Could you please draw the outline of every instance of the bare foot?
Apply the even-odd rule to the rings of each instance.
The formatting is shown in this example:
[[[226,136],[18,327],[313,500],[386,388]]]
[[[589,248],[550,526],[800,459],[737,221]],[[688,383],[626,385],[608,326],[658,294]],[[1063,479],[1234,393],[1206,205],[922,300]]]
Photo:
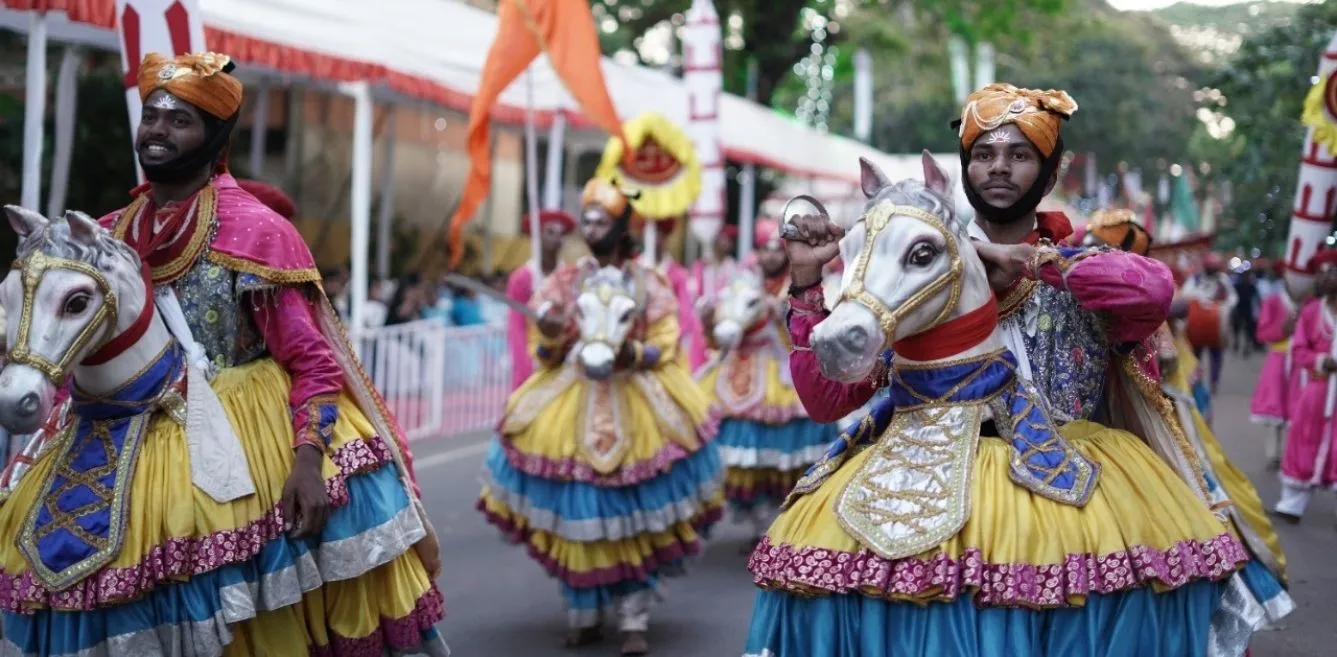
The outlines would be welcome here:
[[[635,656],[644,655],[649,652],[649,645],[644,633],[640,632],[627,632],[621,650],[621,655],[626,656]]]
[[[603,639],[602,629],[598,626],[570,630],[565,640],[565,647],[571,649],[581,647],[599,642]]]

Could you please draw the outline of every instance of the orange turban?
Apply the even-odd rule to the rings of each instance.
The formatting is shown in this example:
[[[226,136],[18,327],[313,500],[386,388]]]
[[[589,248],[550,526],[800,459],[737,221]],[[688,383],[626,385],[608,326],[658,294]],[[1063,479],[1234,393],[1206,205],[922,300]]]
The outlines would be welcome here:
[[[1059,90],[1046,90],[1042,91],[1018,88],[1009,84],[994,83],[975,91],[968,97],[960,121],[959,133],[962,149],[969,150],[980,135],[1006,124],[1015,124],[1029,141],[1047,158],[1053,153],[1059,141],[1061,121],[1069,118],[1079,109],[1076,103],[1066,92]]]
[[[164,89],[172,95],[221,120],[227,120],[239,111],[242,101],[243,84],[229,73],[233,67],[231,60],[227,55],[212,53],[190,53],[171,59],[159,53],[149,53],[144,58],[139,70],[137,83],[141,101],[145,101],[155,90]]]
[[[1127,251],[1146,256],[1150,252],[1151,239],[1148,233],[1136,220],[1132,211],[1125,209],[1099,210],[1093,214],[1086,227],[1087,233],[1096,237],[1106,244]]]
[[[622,217],[627,208],[629,201],[625,194],[614,185],[606,180],[596,177],[588,181],[582,193],[582,207],[596,206],[604,209],[615,219]]]

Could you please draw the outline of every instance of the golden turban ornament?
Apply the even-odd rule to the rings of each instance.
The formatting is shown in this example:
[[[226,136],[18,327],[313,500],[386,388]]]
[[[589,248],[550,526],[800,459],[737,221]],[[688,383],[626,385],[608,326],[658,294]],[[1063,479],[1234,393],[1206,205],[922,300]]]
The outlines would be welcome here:
[[[137,84],[141,101],[145,101],[154,91],[162,89],[217,119],[226,120],[238,112],[242,104],[243,84],[229,73],[235,66],[227,55],[206,52],[185,54],[171,59],[160,53],[150,53],[145,56],[139,69]]]
[[[1003,83],[994,83],[975,91],[968,97],[960,119],[959,134],[962,148],[968,151],[981,135],[1008,124],[1015,124],[1027,139],[1046,157],[1050,156],[1058,145],[1061,122],[1071,117],[1078,110],[1078,105],[1065,91],[1024,89]]]

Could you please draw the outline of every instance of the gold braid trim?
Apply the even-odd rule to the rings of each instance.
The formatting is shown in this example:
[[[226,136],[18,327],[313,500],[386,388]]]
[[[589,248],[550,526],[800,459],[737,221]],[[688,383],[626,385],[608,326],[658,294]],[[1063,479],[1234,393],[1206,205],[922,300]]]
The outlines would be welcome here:
[[[1164,395],[1159,386],[1141,371],[1131,357],[1116,355],[1120,368],[1134,383],[1144,398],[1155,410],[1167,427],[1186,462],[1192,470],[1195,482],[1199,489],[1199,493],[1206,501],[1209,487],[1196,451],[1190,443],[1176,415],[1171,401]]]
[[[184,275],[195,265],[213,237],[217,216],[217,189],[210,183],[202,188],[195,200],[192,215],[187,221],[187,225],[195,225],[189,240],[181,254],[163,266],[151,268],[151,274],[154,284],[159,286],[172,283]],[[133,223],[144,213],[149,202],[149,195],[145,193],[135,198],[124,210],[114,226],[113,233],[120,241],[125,241],[125,237]],[[142,226],[140,230],[151,230],[152,226]]]
[[[999,317],[1000,321],[1011,316],[1021,309],[1030,298],[1038,285],[1038,281],[1022,278],[999,304]]]
[[[317,269],[313,268],[293,269],[280,269],[256,263],[252,261],[225,254],[212,249],[207,252],[205,257],[212,263],[236,272],[255,275],[275,284],[286,285],[313,283],[318,286],[322,283],[322,279]]]

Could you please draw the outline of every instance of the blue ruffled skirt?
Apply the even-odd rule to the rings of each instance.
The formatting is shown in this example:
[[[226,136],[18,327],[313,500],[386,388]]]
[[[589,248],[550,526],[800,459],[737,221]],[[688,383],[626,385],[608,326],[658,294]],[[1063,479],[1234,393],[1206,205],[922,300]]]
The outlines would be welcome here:
[[[807,418],[796,418],[781,424],[770,424],[749,420],[730,418],[722,421],[716,442],[727,471],[725,482],[726,498],[735,509],[744,510],[761,505],[779,505],[806,469],[821,458],[838,433],[833,425],[819,423]]]
[[[1208,629],[1224,584],[1200,580],[1160,595],[1146,588],[1088,597],[1083,607],[1040,610],[977,606],[968,598],[923,606],[907,603],[893,603],[854,594],[805,598],[779,591],[762,591],[757,594],[744,657],[1199,657],[1205,654]]]

